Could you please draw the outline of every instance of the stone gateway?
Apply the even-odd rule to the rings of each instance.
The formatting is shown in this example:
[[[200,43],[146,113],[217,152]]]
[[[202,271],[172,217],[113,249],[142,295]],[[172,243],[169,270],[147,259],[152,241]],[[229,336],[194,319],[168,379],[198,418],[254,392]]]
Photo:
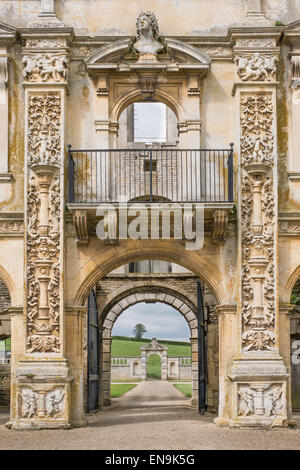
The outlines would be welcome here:
[[[0,6],[0,391],[1,403],[7,403],[10,383],[10,420],[6,425],[13,429],[67,428],[86,424],[85,413],[110,403],[111,361],[111,333],[115,321],[129,306],[140,302],[165,303],[180,311],[190,328],[192,401],[203,410],[215,410],[217,426],[282,427],[291,424],[293,410],[299,410],[299,366],[296,354],[299,329],[300,225],[300,105],[300,4],[286,0],[223,0],[108,1],[2,0]],[[138,233],[139,221],[157,217],[155,228],[126,239],[119,230],[126,203],[131,204],[126,216]],[[203,210],[203,246],[186,249],[196,232],[193,216],[197,203]],[[162,378],[179,375],[180,364],[156,345],[162,360]],[[130,373],[146,375],[147,346],[139,360],[132,361]],[[164,237],[163,207],[168,209],[173,223],[169,238]],[[99,220],[107,237],[97,237]],[[186,228],[179,237],[176,222]],[[159,110],[150,125],[146,118]]]

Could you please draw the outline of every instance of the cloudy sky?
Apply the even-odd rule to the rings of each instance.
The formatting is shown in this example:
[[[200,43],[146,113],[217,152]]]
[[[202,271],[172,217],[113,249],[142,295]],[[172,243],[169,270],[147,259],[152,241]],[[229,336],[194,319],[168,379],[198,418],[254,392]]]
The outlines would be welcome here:
[[[135,137],[135,141],[140,142],[155,142],[166,141],[166,126],[165,122],[166,116],[166,106],[162,103],[135,103],[134,106],[135,128],[134,133]]]
[[[116,321],[112,333],[114,335],[133,337],[132,331],[137,323],[142,323],[146,328],[147,332],[144,336],[148,338],[166,339],[178,341],[189,341],[190,333],[187,322],[179,312],[173,308],[163,303],[148,304],[142,303],[138,303],[124,311]]]

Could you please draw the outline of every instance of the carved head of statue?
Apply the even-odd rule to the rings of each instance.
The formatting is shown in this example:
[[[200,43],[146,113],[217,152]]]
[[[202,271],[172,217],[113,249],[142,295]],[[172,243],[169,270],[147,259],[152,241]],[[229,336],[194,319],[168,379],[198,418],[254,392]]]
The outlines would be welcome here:
[[[159,40],[158,23],[154,14],[150,11],[144,12],[143,10],[138,17],[136,22],[137,32],[137,40],[134,46],[137,51],[141,53],[155,53],[164,48]]]
[[[159,39],[158,28],[158,24],[157,20],[155,16],[152,12],[148,11],[146,12],[142,11],[136,21],[137,31],[137,39],[140,39],[141,35],[147,34],[147,33],[151,32],[154,39]]]

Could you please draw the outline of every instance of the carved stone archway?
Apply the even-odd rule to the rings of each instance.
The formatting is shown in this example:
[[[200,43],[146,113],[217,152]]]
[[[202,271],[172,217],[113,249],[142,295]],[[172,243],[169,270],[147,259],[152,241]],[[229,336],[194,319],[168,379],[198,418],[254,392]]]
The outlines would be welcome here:
[[[168,357],[167,352],[168,348],[162,345],[157,342],[156,338],[153,338],[149,344],[141,348],[141,376],[142,380],[147,380],[147,361],[151,355],[158,355],[161,359],[161,380],[167,380],[168,364]]]

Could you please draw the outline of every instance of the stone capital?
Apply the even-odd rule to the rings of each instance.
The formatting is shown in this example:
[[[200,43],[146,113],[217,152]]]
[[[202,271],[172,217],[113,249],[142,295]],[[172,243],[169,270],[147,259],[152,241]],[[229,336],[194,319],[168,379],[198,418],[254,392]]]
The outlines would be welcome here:
[[[237,306],[228,304],[229,305],[218,305],[214,308],[215,312],[219,315],[225,315],[227,314],[236,315],[237,311]]]

